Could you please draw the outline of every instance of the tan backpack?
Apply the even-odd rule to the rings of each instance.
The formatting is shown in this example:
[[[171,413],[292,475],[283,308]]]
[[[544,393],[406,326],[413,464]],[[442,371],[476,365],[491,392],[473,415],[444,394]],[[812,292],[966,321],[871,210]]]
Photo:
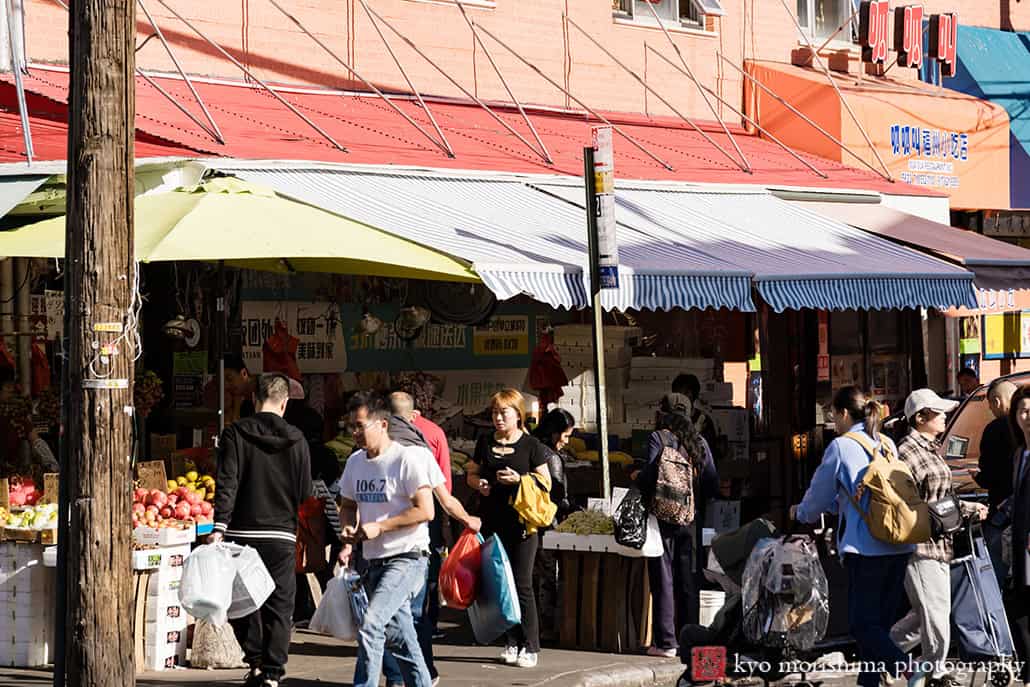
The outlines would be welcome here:
[[[928,506],[920,495],[915,481],[907,465],[892,454],[886,442],[882,441],[877,448],[865,435],[849,432],[843,436],[860,444],[870,457],[869,467],[856,489],[856,495],[848,494],[856,509],[862,516],[872,536],[879,541],[892,545],[924,543],[931,539],[931,521]],[[871,494],[868,513],[860,507],[859,501],[866,490]]]

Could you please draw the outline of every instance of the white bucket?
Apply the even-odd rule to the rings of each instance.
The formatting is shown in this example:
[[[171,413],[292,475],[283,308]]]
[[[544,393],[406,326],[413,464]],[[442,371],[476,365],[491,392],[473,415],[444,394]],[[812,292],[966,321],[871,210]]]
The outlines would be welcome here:
[[[707,590],[700,591],[700,602],[699,623],[707,628],[711,625],[720,609],[725,605],[725,592],[721,591]]]

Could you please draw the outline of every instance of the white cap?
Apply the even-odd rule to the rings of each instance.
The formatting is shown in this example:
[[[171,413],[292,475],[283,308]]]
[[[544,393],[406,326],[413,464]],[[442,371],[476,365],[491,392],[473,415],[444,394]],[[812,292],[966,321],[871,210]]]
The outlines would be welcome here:
[[[906,400],[904,409],[906,418],[911,420],[915,414],[922,410],[927,409],[933,410],[942,413],[947,413],[953,410],[959,405],[959,401],[942,399],[933,390],[924,388],[912,392]]]

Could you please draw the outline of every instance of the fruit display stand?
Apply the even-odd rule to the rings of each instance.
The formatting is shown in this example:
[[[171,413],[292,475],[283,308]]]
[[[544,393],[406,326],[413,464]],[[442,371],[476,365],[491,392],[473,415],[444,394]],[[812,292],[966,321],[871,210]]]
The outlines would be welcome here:
[[[51,663],[54,637],[54,618],[56,579],[55,569],[44,566],[44,548],[41,544],[12,541],[0,542],[0,667],[41,667]]]
[[[543,545],[545,549],[557,551],[563,592],[559,612],[559,641],[562,648],[617,653],[634,653],[651,642],[651,597],[644,552],[619,545],[610,534],[577,534],[550,531],[544,534]]]

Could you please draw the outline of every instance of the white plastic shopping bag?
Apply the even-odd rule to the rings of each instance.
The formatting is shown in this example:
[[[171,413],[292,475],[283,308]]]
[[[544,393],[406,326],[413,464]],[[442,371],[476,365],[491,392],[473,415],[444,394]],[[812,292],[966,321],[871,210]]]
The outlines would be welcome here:
[[[185,559],[182,579],[179,590],[180,603],[191,616],[201,620],[206,620],[218,628],[226,623],[233,596],[233,582],[236,575],[236,565],[233,554],[228,545],[220,543],[199,546]]]
[[[662,541],[658,521],[653,514],[648,516],[646,540],[641,550],[643,556],[649,558],[654,558],[661,557],[664,553],[664,547]]]
[[[245,617],[259,610],[275,589],[275,583],[256,550],[250,547],[233,544],[226,544],[232,553],[236,569],[232,584],[231,603],[226,614],[230,620]]]
[[[329,635],[339,639],[353,641],[357,639],[357,629],[355,625],[351,604],[351,591],[347,581],[347,570],[341,567],[328,583],[322,599],[309,623],[309,627],[311,631]]]

